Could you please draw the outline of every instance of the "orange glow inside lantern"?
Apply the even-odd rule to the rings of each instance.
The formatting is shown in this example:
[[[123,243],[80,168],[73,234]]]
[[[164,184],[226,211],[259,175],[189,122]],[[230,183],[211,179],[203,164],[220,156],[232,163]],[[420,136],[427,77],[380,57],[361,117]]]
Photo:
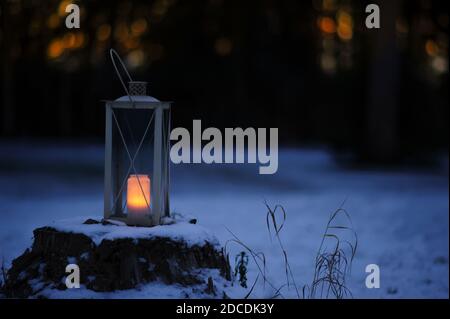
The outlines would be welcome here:
[[[144,214],[149,213],[150,201],[150,179],[148,175],[137,175],[131,174],[127,181],[127,209],[129,214]]]

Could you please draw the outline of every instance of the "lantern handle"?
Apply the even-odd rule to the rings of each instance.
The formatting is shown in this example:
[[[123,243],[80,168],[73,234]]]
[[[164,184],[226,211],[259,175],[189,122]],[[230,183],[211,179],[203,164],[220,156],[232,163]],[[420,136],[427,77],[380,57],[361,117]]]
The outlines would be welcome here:
[[[110,51],[110,56],[117,75],[126,93],[134,107],[134,102],[132,98],[129,93],[128,89],[124,82],[115,62],[115,57],[118,59],[123,69],[128,77],[130,82],[132,82],[133,81],[124,63],[118,54],[115,50],[111,48]]]

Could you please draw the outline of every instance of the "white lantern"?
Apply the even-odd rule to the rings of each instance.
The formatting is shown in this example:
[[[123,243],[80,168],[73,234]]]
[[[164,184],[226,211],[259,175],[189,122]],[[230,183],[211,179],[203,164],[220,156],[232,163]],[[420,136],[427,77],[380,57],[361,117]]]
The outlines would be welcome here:
[[[104,218],[123,221],[129,225],[144,226],[150,226],[159,225],[163,216],[169,216],[169,168],[170,102],[162,102],[153,97],[146,95],[146,82],[132,81],[130,76],[122,62],[115,51],[111,49],[111,57],[117,73],[127,94],[113,101],[106,101],[105,146],[104,206]],[[128,89],[121,78],[114,61],[114,55],[118,58],[130,81]]]

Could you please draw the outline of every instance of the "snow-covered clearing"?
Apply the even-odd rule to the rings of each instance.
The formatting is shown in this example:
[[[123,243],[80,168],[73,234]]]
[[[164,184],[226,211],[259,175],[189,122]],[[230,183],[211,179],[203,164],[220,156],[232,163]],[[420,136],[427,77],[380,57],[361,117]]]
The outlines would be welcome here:
[[[223,244],[232,237],[227,228],[256,251],[263,251],[267,259],[267,275],[271,283],[278,287],[286,282],[283,257],[276,241],[271,241],[267,231],[265,201],[270,205],[281,204],[286,209],[287,219],[281,234],[298,287],[310,282],[313,274],[314,260],[328,216],[346,199],[345,207],[352,217],[353,225],[358,234],[358,249],[348,284],[355,298],[448,298],[449,270],[448,266],[449,236],[448,157],[444,159],[442,169],[430,171],[396,170],[352,170],[339,167],[325,150],[281,149],[279,156],[279,169],[276,175],[259,175],[255,164],[214,165],[198,164],[172,165],[171,178],[171,210],[197,217],[200,225],[210,230]],[[4,143],[0,145],[0,256],[7,265],[32,243],[32,230],[37,227],[47,225],[57,220],[81,216],[103,216],[103,149],[99,146],[75,145],[40,145]],[[157,286],[137,292],[119,291],[117,295],[89,294],[83,291],[73,292],[73,297],[179,297],[174,289],[165,290]],[[379,264],[381,271],[381,289],[367,289],[365,285],[365,266],[372,263]],[[263,290],[262,284],[255,288],[254,297],[269,297],[274,293],[266,286]],[[257,275],[257,267],[250,261],[249,285]],[[230,260],[234,264],[234,257],[241,249],[236,245],[230,245]],[[296,297],[295,289],[282,289],[284,297]]]

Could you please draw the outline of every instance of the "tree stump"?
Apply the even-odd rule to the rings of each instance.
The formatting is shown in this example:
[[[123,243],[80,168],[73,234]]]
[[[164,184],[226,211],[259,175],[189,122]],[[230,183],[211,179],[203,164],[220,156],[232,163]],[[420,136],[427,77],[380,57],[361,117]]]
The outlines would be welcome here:
[[[2,289],[5,296],[14,298],[45,297],[45,289],[67,290],[65,279],[68,274],[65,267],[69,264],[78,264],[80,271],[80,284],[87,289],[97,292],[109,292],[119,290],[132,289],[151,282],[159,282],[169,285],[176,284],[186,287],[204,285],[204,292],[212,296],[216,295],[212,278],[207,275],[208,270],[216,269],[225,281],[230,281],[230,266],[216,238],[200,226],[184,222],[147,228],[108,224],[89,219],[83,223],[79,220],[66,222],[40,228],[34,230],[34,241],[31,248],[13,261],[12,266],[7,272],[6,281]]]

